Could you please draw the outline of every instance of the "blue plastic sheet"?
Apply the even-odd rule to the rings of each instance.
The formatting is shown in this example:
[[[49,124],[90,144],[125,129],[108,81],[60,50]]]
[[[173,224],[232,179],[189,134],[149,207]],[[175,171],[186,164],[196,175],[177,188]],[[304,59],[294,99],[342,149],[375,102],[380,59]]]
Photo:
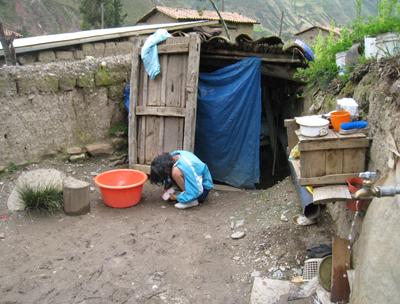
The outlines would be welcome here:
[[[126,109],[128,112],[129,114],[130,102],[130,85],[131,84],[127,83],[124,88],[124,105]]]
[[[200,159],[208,165],[214,180],[221,181],[236,187],[253,188],[259,181],[260,172],[259,163],[261,115],[261,59],[250,57],[211,73],[201,73],[199,79],[199,85],[195,153]]]

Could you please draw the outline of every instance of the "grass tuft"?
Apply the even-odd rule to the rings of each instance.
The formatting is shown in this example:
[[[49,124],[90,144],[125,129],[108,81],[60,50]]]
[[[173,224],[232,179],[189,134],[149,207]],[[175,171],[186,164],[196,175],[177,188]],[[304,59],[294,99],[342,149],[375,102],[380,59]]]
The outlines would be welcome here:
[[[44,188],[40,188],[34,189],[28,186],[22,186],[18,191],[20,196],[22,200],[26,205],[26,209],[31,211],[35,210],[42,211],[47,211],[51,213],[57,212],[62,209],[63,203],[63,197],[62,192],[57,189],[53,186],[47,186]]]

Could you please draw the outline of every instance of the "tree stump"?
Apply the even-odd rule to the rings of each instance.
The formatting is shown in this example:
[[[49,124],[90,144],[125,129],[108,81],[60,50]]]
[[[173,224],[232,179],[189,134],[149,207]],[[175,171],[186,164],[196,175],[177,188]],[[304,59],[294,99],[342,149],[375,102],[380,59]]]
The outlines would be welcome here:
[[[67,177],[64,181],[63,186],[63,190],[64,210],[66,214],[71,215],[81,215],[90,212],[90,203],[89,194],[90,192],[89,187],[89,183],[76,179],[72,177]]]

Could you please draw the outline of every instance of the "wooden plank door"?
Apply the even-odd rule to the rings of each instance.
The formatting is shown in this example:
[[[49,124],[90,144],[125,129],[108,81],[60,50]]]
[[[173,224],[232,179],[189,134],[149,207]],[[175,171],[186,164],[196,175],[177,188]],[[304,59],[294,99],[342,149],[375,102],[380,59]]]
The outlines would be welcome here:
[[[137,37],[134,42],[132,63],[129,122],[129,161],[130,167],[149,173],[151,161],[158,155],[162,153],[182,149],[193,152],[194,147],[197,101],[197,89],[199,73],[200,51],[200,39],[198,35],[192,34],[188,37],[176,37],[170,38],[158,46],[158,51],[161,69],[160,73],[154,81],[148,77],[140,57],[140,53],[144,40]]]

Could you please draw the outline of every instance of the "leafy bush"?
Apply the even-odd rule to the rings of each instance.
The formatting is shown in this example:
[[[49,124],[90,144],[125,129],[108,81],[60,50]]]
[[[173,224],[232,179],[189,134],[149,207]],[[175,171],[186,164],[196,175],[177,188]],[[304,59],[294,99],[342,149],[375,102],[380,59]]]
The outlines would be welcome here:
[[[382,33],[391,32],[400,32],[400,5],[398,0],[380,0],[377,5],[379,15],[365,19],[359,17],[349,26],[342,29],[340,38],[335,38],[333,33],[326,37],[319,36],[312,47],[316,57],[314,61],[309,63],[308,67],[303,69],[299,69],[297,73],[297,77],[309,82],[318,84],[320,87],[324,88],[329,84],[331,80],[335,78],[338,72],[336,64],[336,53],[348,50],[354,43],[363,42],[364,36],[375,36]],[[361,1],[357,1],[357,5],[360,5]]]
[[[63,203],[63,196],[61,191],[52,186],[48,186],[44,188],[40,188],[34,189],[25,185],[18,190],[20,196],[22,200],[25,204],[27,210],[32,210],[47,211],[51,213],[61,210]]]

